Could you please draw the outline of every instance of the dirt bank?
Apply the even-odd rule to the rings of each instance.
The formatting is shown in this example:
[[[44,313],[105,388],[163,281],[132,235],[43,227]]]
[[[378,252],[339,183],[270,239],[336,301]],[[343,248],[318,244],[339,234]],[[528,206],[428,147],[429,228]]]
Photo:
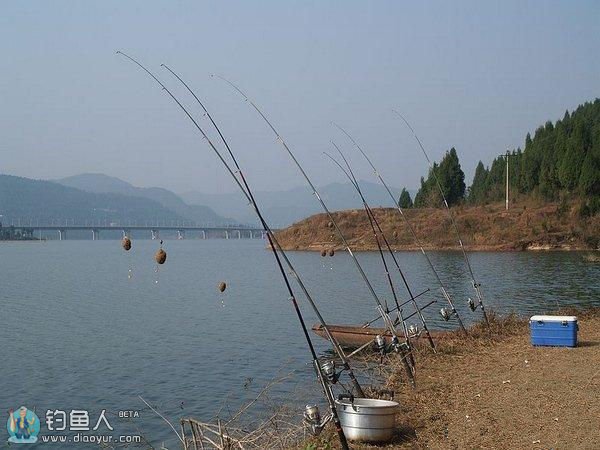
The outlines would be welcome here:
[[[578,205],[561,204],[538,204],[531,202],[513,204],[508,212],[502,203],[475,207],[460,206],[452,209],[464,243],[471,250],[509,251],[514,250],[574,250],[598,248],[600,244],[600,215],[590,218],[580,218]],[[277,236],[284,249],[320,251],[331,247],[340,248],[341,243],[326,214],[317,214],[278,232]],[[406,215],[426,249],[457,249],[458,245],[445,209],[422,208],[405,210]],[[334,213],[335,219],[353,248],[357,250],[376,250],[376,244],[364,210],[348,210]],[[389,241],[396,250],[417,250],[415,242],[396,209],[378,208],[375,213]]]
[[[576,348],[531,347],[527,322],[511,319],[499,320],[491,338],[480,328],[475,337],[465,341],[458,336],[445,342],[440,342],[438,354],[423,353],[417,356],[417,389],[413,390],[405,385],[399,377],[402,372],[400,367],[390,366],[388,386],[396,390],[396,398],[401,404],[402,411],[398,418],[399,432],[393,444],[383,447],[389,449],[468,449],[475,448],[498,449],[600,449],[600,309],[578,314],[580,325],[580,345]],[[334,436],[324,436],[315,443],[317,448],[326,448],[326,442],[337,445]],[[382,448],[354,445],[353,449]]]

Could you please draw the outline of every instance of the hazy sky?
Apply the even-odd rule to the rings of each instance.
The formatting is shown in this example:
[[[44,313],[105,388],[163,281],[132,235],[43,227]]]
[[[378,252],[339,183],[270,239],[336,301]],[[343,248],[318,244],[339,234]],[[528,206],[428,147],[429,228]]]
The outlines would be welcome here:
[[[56,178],[84,172],[103,172],[142,186],[158,185],[177,190],[234,191],[233,185],[204,142],[169,98],[137,67],[114,54],[117,49],[125,50],[155,70],[171,86],[178,87],[159,64],[165,62],[178,71],[196,90],[231,141],[253,186],[264,191],[298,186],[304,182],[257,114],[222,82],[210,77],[211,72],[227,76],[247,91],[279,129],[317,184],[343,180],[342,176],[322,154],[334,139],[345,147],[362,179],[372,179],[366,166],[344,138],[329,124],[333,120],[345,126],[374,158],[384,176],[395,186],[416,187],[427,166],[408,131],[390,111],[395,107],[407,116],[436,160],[451,146],[456,146],[469,182],[478,159],[488,163],[500,152],[523,143],[525,134],[549,119],[561,118],[565,111],[600,95],[600,3],[596,1],[528,2],[286,1],[54,1],[2,2],[0,24],[0,172],[36,178]]]

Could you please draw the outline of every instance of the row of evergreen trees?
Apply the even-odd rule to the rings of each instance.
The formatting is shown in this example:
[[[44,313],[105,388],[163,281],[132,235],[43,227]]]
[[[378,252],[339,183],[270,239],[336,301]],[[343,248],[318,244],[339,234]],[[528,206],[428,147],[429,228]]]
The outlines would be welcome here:
[[[511,152],[509,158],[509,187],[512,192],[537,196],[549,201],[557,200],[565,195],[577,195],[584,199],[591,213],[600,211],[600,99],[579,106],[573,113],[566,112],[563,119],[554,124],[550,121],[536,130],[533,138],[527,133],[524,151],[519,148]],[[502,200],[505,194],[506,161],[504,156],[498,156],[488,168],[480,161],[476,168],[472,185],[466,190],[464,172],[462,171],[456,150],[452,148],[445,155],[439,164],[435,163],[429,172],[427,179],[421,178],[421,186],[415,197],[414,206],[419,207],[440,205],[442,201],[437,183],[439,183],[450,206],[465,201],[475,205]],[[402,207],[412,207],[412,202],[407,191],[403,190],[400,198]]]

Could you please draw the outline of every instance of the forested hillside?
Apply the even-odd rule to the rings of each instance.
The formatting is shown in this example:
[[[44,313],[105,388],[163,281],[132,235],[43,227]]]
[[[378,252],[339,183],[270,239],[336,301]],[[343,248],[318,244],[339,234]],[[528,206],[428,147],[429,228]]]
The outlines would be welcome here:
[[[535,131],[533,138],[527,133],[524,149],[519,148],[509,153],[509,187],[512,199],[534,199],[546,202],[578,203],[580,216],[585,217],[600,213],[600,99],[580,105],[572,114],[567,111],[562,119],[553,123],[549,121]],[[471,187],[466,188],[464,173],[461,168],[457,151],[451,147],[439,164],[435,162],[426,179],[421,178],[421,185],[414,202],[414,207],[440,207],[442,200],[437,184],[438,180],[450,207],[465,201],[474,206],[504,200],[506,184],[506,156],[498,156],[488,168],[480,161],[476,169]],[[410,198],[403,198],[404,207],[410,206]]]
[[[78,189],[68,187],[52,182],[25,178],[7,175],[0,175],[0,213],[2,217],[0,221],[7,225],[11,223],[31,224],[70,223],[84,224],[88,222],[103,223],[121,223],[136,222],[141,224],[158,220],[164,221],[182,221],[186,219],[155,201],[144,198],[115,194],[104,194],[85,192]]]
[[[546,200],[558,200],[565,195],[574,195],[584,198],[588,214],[600,212],[600,99],[580,105],[573,113],[566,112],[563,119],[553,123],[549,121],[535,131],[533,139],[529,133],[525,140],[525,147],[512,152],[509,157],[509,187],[516,193],[537,195]],[[503,199],[505,187],[505,157],[498,157],[492,163],[488,169],[480,162],[476,170],[472,186],[469,191],[469,202],[476,204]]]

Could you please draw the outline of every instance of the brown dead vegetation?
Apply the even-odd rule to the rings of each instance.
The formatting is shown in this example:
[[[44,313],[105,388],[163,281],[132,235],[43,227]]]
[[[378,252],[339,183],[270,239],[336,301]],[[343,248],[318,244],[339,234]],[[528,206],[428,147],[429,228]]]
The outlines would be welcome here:
[[[577,315],[580,323],[579,346],[575,348],[534,347],[530,345],[527,321],[511,316],[500,318],[492,314],[490,330],[482,324],[474,326],[466,339],[457,331],[450,338],[439,341],[437,355],[424,349],[417,357],[417,387],[414,391],[404,383],[401,364],[391,361],[385,367],[387,383],[385,387],[395,390],[401,409],[398,419],[398,432],[394,442],[386,446],[352,445],[352,449],[468,449],[475,448],[498,449],[532,448],[577,449],[598,449],[600,444],[600,308],[586,310],[562,310],[558,314]],[[334,435],[326,434],[303,445],[299,448],[325,449],[339,447]]]
[[[497,251],[561,249],[566,250],[595,249],[600,247],[600,214],[590,218],[581,218],[578,204],[541,204],[531,201],[512,204],[510,211],[506,211],[501,203],[482,206],[459,206],[452,209],[464,243],[470,250],[493,250]],[[341,243],[334,228],[329,226],[329,219],[326,214],[316,214],[278,232],[277,237],[284,249],[321,251],[333,247],[340,248]],[[458,245],[455,235],[451,231],[451,224],[446,210],[433,208],[403,210],[426,249],[457,249]],[[376,250],[376,244],[363,209],[333,212],[335,219],[354,250]],[[376,208],[375,214],[392,246],[400,250],[416,250],[417,246],[397,210],[390,208]]]

